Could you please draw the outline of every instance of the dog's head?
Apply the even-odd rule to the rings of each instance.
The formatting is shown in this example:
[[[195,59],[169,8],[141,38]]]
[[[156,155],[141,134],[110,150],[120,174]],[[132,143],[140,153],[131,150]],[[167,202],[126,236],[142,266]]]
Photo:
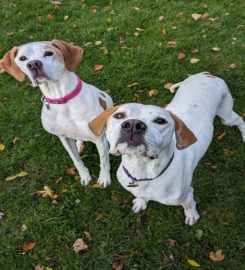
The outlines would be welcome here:
[[[100,135],[105,128],[106,137],[110,145],[110,153],[115,155],[119,154],[138,155],[143,155],[152,158],[157,158],[164,148],[168,146],[172,142],[174,132],[176,137],[176,147],[180,150],[189,146],[197,140],[195,136],[177,116],[170,112],[162,108],[156,106],[131,103],[110,108],[105,111],[90,122],[89,126],[95,135]]]
[[[77,68],[81,60],[83,53],[82,48],[78,47],[66,42],[57,40],[48,41],[34,42],[23,45],[19,47],[15,47],[5,54],[3,58],[0,61],[0,72],[7,72],[19,81],[23,81],[25,77],[25,73],[31,81],[33,86],[37,86],[37,85],[47,81],[58,81],[62,76],[63,72],[68,70],[74,72]]]

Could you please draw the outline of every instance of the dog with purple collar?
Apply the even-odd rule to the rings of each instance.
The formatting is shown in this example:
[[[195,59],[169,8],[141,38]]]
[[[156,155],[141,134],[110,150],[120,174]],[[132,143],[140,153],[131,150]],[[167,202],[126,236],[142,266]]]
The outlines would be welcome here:
[[[43,105],[41,117],[43,127],[47,131],[58,136],[71,158],[80,176],[81,183],[87,185],[91,179],[90,173],[81,160],[79,155],[80,147],[83,141],[91,141],[96,144],[100,158],[100,171],[98,183],[105,187],[110,184],[111,180],[110,174],[109,151],[108,144],[104,135],[97,136],[92,132],[88,126],[89,121],[105,110],[113,105],[112,100],[108,94],[91,85],[81,81],[75,72],[83,55],[83,49],[66,42],[57,40],[50,41],[34,42],[12,48],[0,61],[0,72],[7,72],[19,81],[23,81],[26,74],[31,82],[33,87],[39,87],[42,93],[42,99]]]
[[[227,86],[223,80],[205,71],[191,76],[182,82],[172,86],[171,91],[177,90],[175,96],[165,109],[156,106],[131,103],[107,109],[88,124],[91,129],[97,136],[105,131],[110,147],[110,153],[123,156],[117,172],[117,177],[121,185],[136,197],[133,201],[133,211],[136,213],[147,208],[147,202],[152,200],[167,205],[181,205],[184,209],[185,223],[189,225],[195,224],[199,218],[193,194],[192,179],[193,173],[199,161],[208,149],[213,136],[213,120],[216,115],[220,117],[223,124],[230,126],[238,126],[245,143],[245,124],[242,118],[233,111],[233,100]]]

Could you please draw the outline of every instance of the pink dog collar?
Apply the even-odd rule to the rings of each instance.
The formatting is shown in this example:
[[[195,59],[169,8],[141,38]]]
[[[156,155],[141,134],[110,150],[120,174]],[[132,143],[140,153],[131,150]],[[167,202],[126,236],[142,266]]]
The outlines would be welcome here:
[[[64,104],[66,103],[78,95],[82,89],[82,83],[81,79],[77,76],[78,81],[77,85],[73,91],[65,96],[60,98],[56,99],[49,98],[43,95],[42,97],[42,101],[45,103],[54,104]]]

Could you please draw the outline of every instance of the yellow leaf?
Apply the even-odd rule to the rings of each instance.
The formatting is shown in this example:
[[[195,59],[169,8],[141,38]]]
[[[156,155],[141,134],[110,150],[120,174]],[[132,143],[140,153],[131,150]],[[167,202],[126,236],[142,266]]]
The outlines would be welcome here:
[[[45,270],[53,270],[53,268],[47,267],[45,267]]]
[[[164,88],[169,90],[172,86],[174,84],[170,83],[165,83],[164,86]]]
[[[95,42],[96,47],[97,46],[103,43],[101,42],[103,41],[98,40],[96,41]]]
[[[199,264],[195,261],[191,259],[188,259],[187,262],[188,264],[194,267],[200,267],[200,264]]]
[[[175,42],[177,41],[168,41],[166,45],[168,47],[175,47],[177,43]]]
[[[137,82],[132,82],[134,83],[130,83],[126,86],[129,88],[133,87],[134,86],[139,85],[139,83]]]
[[[104,217],[103,214],[97,214],[96,219],[96,221],[98,221],[102,219]]]
[[[44,186],[44,189],[40,191],[35,192],[42,197],[49,197],[53,199],[55,199],[59,196],[48,186]]]
[[[215,252],[213,251],[212,250],[209,254],[209,258],[213,261],[223,261],[225,256],[224,255],[222,250],[220,249],[216,250]]]
[[[93,184],[91,187],[94,189],[103,189],[103,186],[99,184]]]
[[[190,61],[191,64],[195,64],[195,63],[199,62],[199,59],[195,58],[191,58]]]
[[[5,181],[12,181],[19,177],[23,177],[28,175],[28,173],[23,171],[21,171],[21,172],[13,176],[10,176],[5,179]]]
[[[155,96],[159,93],[158,92],[156,89],[153,89],[149,91],[148,94],[150,97]]]
[[[167,34],[166,29],[163,29],[162,32],[163,35],[166,36],[167,36]]]
[[[202,14],[198,14],[194,13],[193,15],[192,13],[192,17],[195,21],[201,18],[202,16]]]
[[[63,193],[68,192],[68,189],[64,188],[60,191]]]
[[[0,151],[3,151],[5,149],[5,145],[4,144],[0,144]]]

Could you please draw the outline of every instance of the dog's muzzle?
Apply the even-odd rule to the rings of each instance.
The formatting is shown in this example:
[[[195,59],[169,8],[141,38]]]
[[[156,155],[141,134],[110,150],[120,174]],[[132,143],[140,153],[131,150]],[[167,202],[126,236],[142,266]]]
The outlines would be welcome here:
[[[144,135],[145,135],[147,128],[146,124],[143,122],[139,120],[135,119],[125,120],[121,125],[121,130],[120,134],[119,143],[125,143],[125,142],[129,145],[127,146],[136,147],[142,145],[146,144],[145,143]]]
[[[41,61],[37,60],[32,60],[27,63],[27,67],[30,71],[34,79],[37,79],[41,77],[45,77],[45,78],[47,77],[43,70],[43,65]]]

